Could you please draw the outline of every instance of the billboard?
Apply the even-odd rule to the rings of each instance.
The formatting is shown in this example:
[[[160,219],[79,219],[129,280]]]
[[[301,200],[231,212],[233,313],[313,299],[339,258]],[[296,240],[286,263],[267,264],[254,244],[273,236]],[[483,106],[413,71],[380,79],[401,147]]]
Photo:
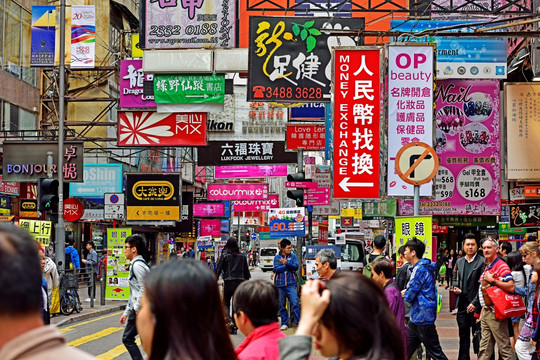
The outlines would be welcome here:
[[[305,208],[276,208],[274,209],[270,209],[268,215],[270,226],[270,233],[271,237],[281,237],[298,236],[302,237],[306,235],[305,222]]]
[[[180,194],[181,182],[180,175],[174,174],[134,174],[128,173],[126,176],[126,192],[127,220],[180,220],[180,211],[181,201]]]
[[[208,184],[208,200],[264,200],[268,199],[268,194],[269,184]]]
[[[395,217],[396,249],[406,244],[407,241],[415,237],[423,242],[426,246],[424,257],[433,261],[433,255],[432,220],[432,216],[418,216],[416,217]]]
[[[106,267],[107,271],[107,278],[106,291],[105,295],[107,300],[128,300],[130,291],[129,288],[129,268],[130,264],[128,260],[126,259],[124,250],[126,238],[132,234],[132,228],[107,228],[107,263]]]
[[[307,150],[321,150],[325,149],[325,125],[300,124],[287,124],[286,143],[286,150],[296,150],[300,149]]]

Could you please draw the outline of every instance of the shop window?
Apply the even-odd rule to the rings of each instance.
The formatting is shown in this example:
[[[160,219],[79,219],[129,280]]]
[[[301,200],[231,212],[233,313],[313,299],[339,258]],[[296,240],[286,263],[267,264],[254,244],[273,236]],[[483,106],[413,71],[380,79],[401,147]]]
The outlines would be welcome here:
[[[20,69],[20,57],[21,53],[20,49],[21,45],[21,7],[13,1],[8,1],[5,13],[6,18],[5,23],[5,31],[4,58],[3,69],[15,76],[20,77],[21,72]]]
[[[22,12],[22,31],[21,54],[21,79],[25,82],[33,86],[36,86],[36,69],[30,67],[31,43],[31,30],[32,20],[31,13],[23,9]]]

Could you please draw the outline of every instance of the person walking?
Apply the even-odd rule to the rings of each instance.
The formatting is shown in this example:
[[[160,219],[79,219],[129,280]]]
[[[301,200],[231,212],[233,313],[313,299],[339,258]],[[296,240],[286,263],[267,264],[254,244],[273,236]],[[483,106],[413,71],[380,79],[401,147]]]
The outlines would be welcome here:
[[[289,239],[284,238],[280,242],[281,253],[276,254],[274,258],[274,264],[273,273],[275,273],[274,281],[279,290],[281,327],[279,328],[283,331],[288,329],[289,315],[286,304],[288,298],[289,304],[293,311],[294,321],[298,324],[300,317],[300,309],[298,297],[296,272],[299,267],[297,257],[292,251],[292,245]]]
[[[144,292],[144,279],[149,271],[149,267],[142,255],[146,252],[146,241],[141,235],[135,234],[126,238],[124,251],[127,260],[131,261],[128,279],[129,283],[130,293],[127,306],[120,320],[121,325],[126,324],[122,339],[123,343],[128,351],[133,360],[142,360],[143,357],[135,341],[137,334],[136,320],[137,314],[140,310],[141,306],[141,298]]]
[[[95,302],[96,284],[95,284],[99,270],[99,264],[97,252],[95,250],[93,241],[89,241],[86,246],[86,248],[88,251],[87,258],[81,260],[85,265],[88,278],[88,298],[84,301],[90,302],[92,298]]]
[[[45,257],[45,264],[43,272],[43,276],[47,283],[48,294],[49,308],[49,312],[51,316],[56,314],[60,312],[59,289],[59,274],[55,263],[50,257]]]
[[[316,270],[320,278],[327,280],[331,279],[334,274],[340,272],[337,268],[337,260],[335,252],[331,249],[321,249],[315,256],[315,260]]]
[[[384,252],[386,248],[386,240],[383,235],[379,235],[374,238],[372,245],[373,244],[374,249],[368,256],[364,257],[363,262],[364,267],[362,271],[364,275],[368,277],[372,277],[372,263],[380,259],[384,258]]]
[[[447,285],[444,289],[449,289],[452,284],[452,279],[454,271],[454,267],[456,262],[456,257],[454,249],[453,249],[451,250],[450,250],[447,262],[445,278],[446,278]]]
[[[74,245],[75,241],[72,237],[68,237],[67,241],[66,239],[66,244],[68,245],[65,249],[65,269],[67,270],[73,267],[73,269],[78,270],[80,269],[80,260],[78,251],[75,249],[73,245]]]
[[[229,328],[232,333],[236,333],[236,327],[233,316],[231,315],[231,300],[236,289],[242,282],[251,278],[249,268],[246,257],[240,253],[237,239],[234,237],[230,237],[223,249],[222,255],[218,261],[216,269],[216,277],[222,276],[224,283],[224,300],[226,315],[229,320]],[[232,311],[234,314],[234,309]]]
[[[518,251],[511,251],[507,256],[507,263],[511,271],[512,277],[514,279],[515,287],[517,288],[524,289],[527,283],[527,274],[525,271],[521,253]],[[509,324],[511,327],[509,329],[511,343],[513,351],[515,352],[515,345],[517,342],[519,335],[519,328],[520,322],[523,316],[517,316],[510,319]],[[525,304],[527,300],[525,296],[521,296]]]
[[[480,348],[478,356],[478,360],[489,360],[494,351],[495,343],[497,344],[501,356],[503,360],[514,360],[515,358],[510,341],[508,327],[508,323],[509,319],[496,319],[494,310],[492,306],[487,306],[482,290],[486,286],[495,286],[507,292],[514,293],[515,286],[510,269],[506,263],[498,256],[499,246],[498,241],[488,236],[482,243],[484,257],[486,260],[486,266],[480,280],[483,286],[479,290],[479,298],[481,306],[483,307],[481,315],[481,337]]]
[[[471,334],[474,333],[476,326],[475,312],[480,312],[480,304],[478,294],[479,280],[484,270],[484,258],[478,254],[478,246],[476,236],[472,233],[467,233],[464,237],[464,241],[463,245],[465,256],[458,259],[456,263],[454,274],[452,281],[453,290],[456,295],[456,303],[458,311],[456,318],[459,330],[459,347],[458,360],[470,360],[470,355]]]
[[[435,324],[437,309],[436,280],[436,264],[427,259],[422,258],[425,251],[425,244],[419,240],[414,238],[406,243],[404,256],[411,264],[413,268],[407,289],[402,291],[405,301],[411,304],[410,320],[407,326],[408,336],[407,359],[410,359],[413,354],[423,342],[427,353],[432,359],[439,360],[437,359],[447,360],[446,356],[442,350]]]

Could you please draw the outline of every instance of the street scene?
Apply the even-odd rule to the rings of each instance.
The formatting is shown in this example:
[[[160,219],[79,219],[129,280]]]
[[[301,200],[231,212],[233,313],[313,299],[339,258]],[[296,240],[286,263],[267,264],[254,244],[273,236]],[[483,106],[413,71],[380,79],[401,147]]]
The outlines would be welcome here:
[[[471,0],[435,0],[420,2],[400,0],[101,0],[0,0],[0,153],[0,360],[74,359],[361,360],[479,359],[534,360],[540,356],[539,294],[540,254],[540,157],[536,155],[540,132],[540,91],[539,4],[532,0],[483,1]]]

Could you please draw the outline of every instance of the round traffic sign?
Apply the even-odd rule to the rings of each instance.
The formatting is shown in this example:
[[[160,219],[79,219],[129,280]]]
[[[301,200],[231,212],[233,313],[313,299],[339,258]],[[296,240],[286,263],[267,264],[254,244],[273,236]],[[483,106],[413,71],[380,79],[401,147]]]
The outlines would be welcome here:
[[[257,238],[257,234],[255,233],[251,233],[250,236],[251,240],[256,240]]]
[[[438,156],[433,148],[427,144],[420,142],[412,142],[402,147],[398,152],[395,159],[395,166],[398,176],[404,181],[413,185],[421,185],[429,182],[435,177],[439,164],[439,160]]]
[[[118,195],[114,194],[110,196],[110,202],[113,204],[117,204],[119,200],[119,199]]]

